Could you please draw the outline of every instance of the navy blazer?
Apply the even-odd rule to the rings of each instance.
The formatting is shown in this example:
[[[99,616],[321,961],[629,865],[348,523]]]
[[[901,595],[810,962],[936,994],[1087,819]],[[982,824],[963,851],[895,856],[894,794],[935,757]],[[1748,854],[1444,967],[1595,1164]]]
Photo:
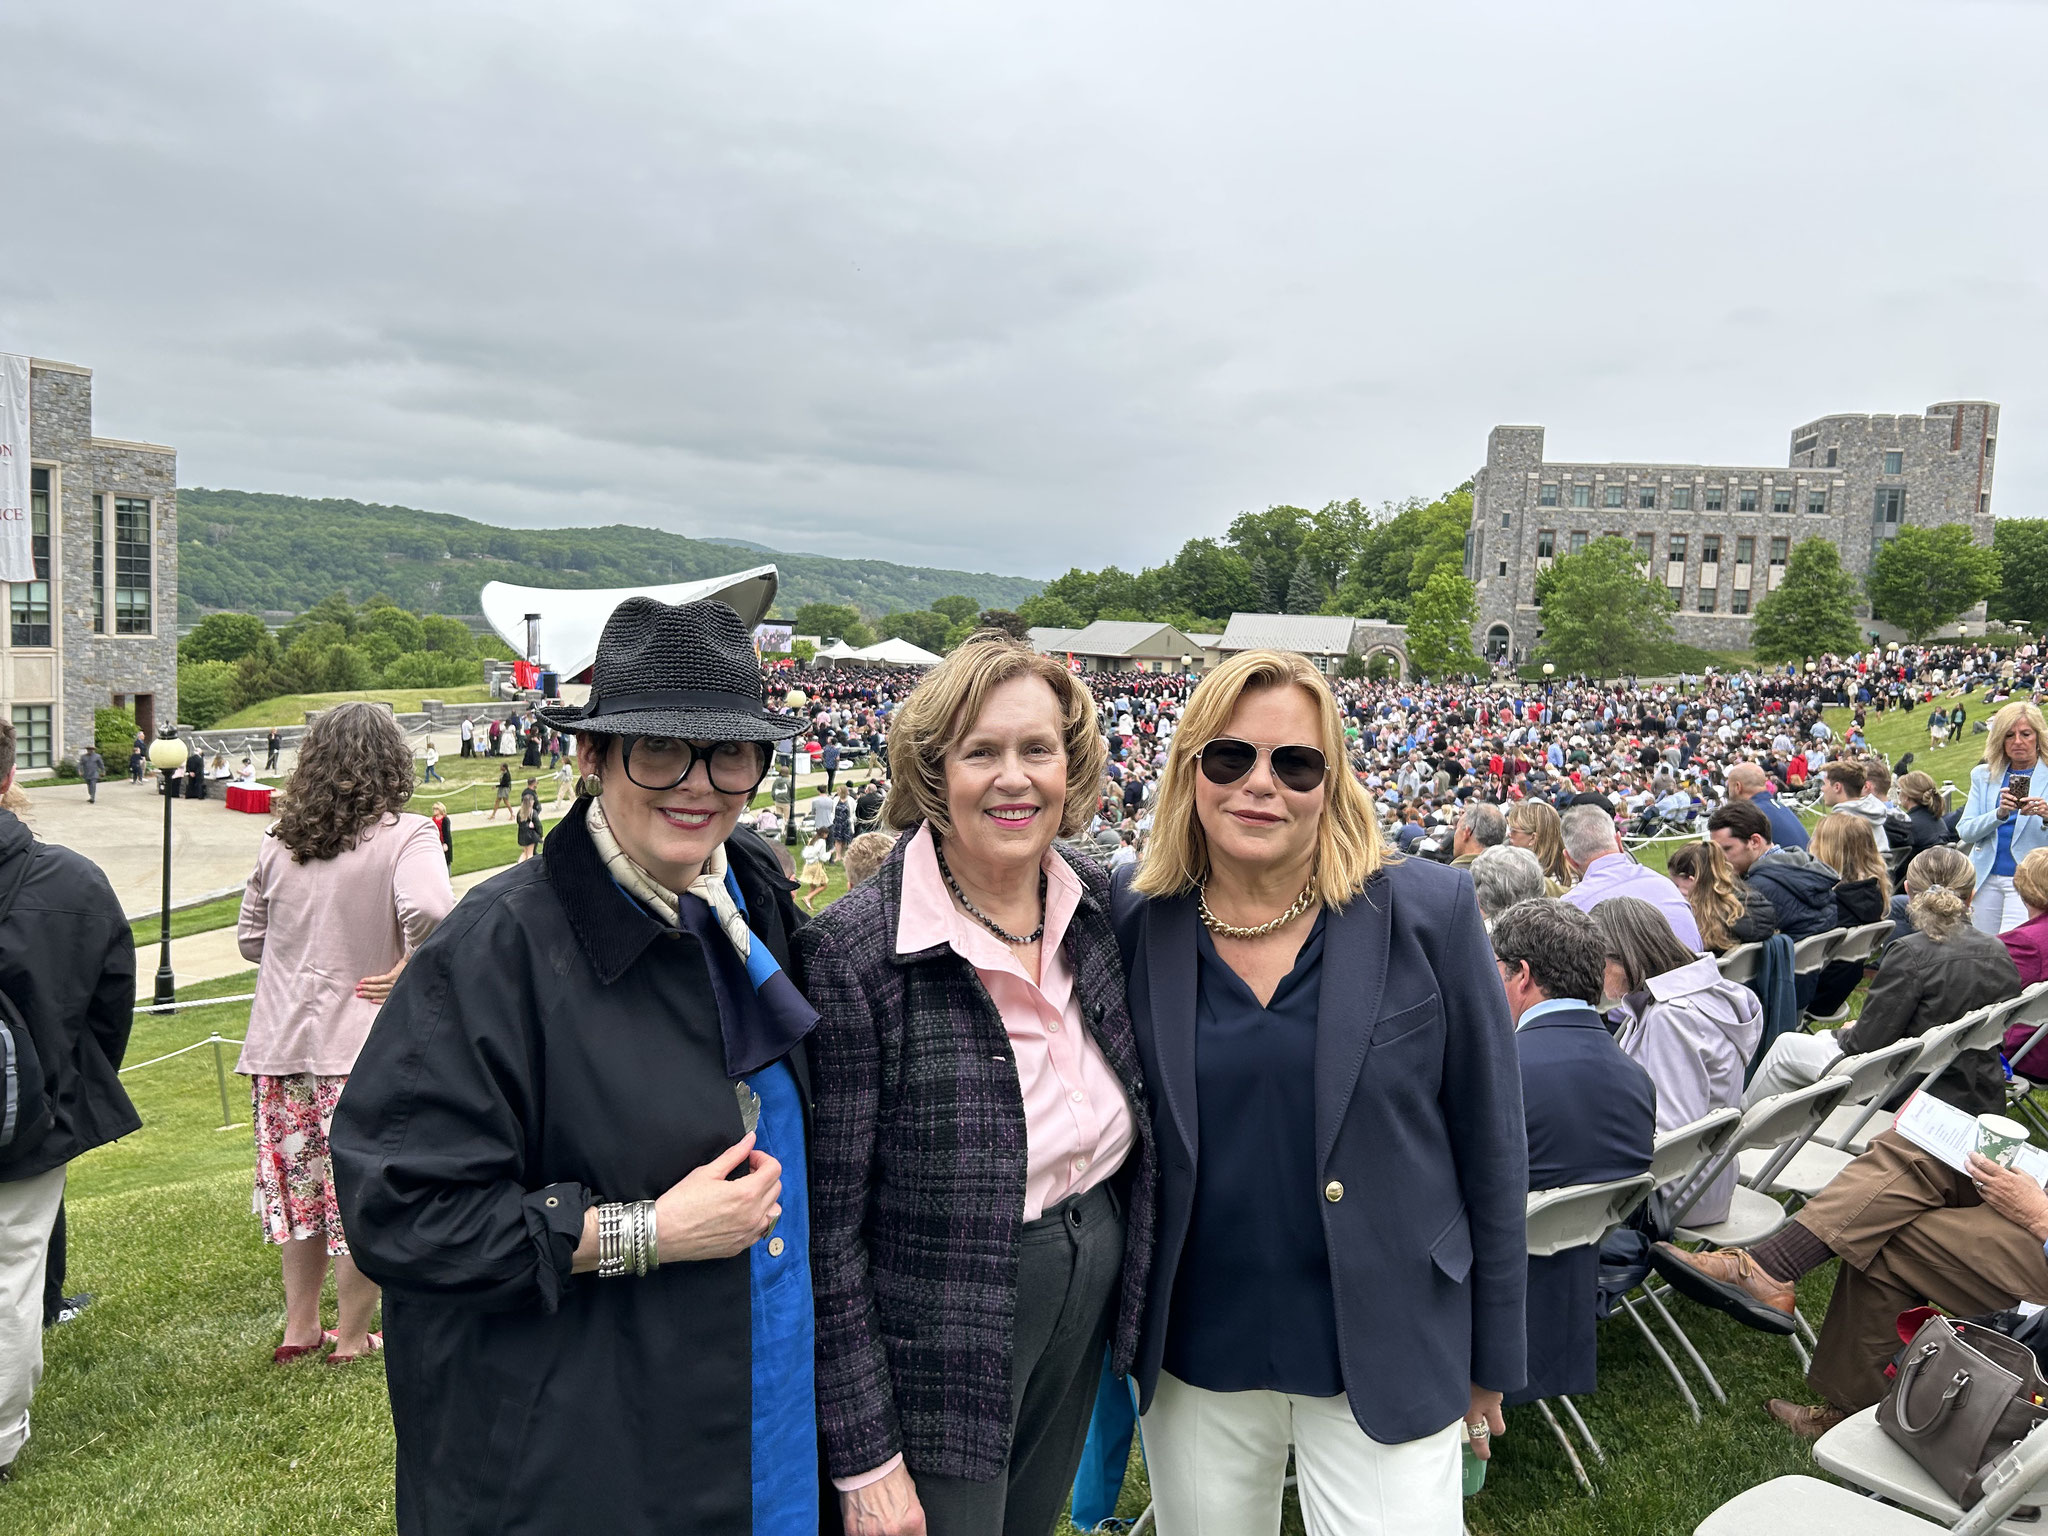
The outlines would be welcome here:
[[[1435,1433],[1466,1414],[1472,1382],[1505,1393],[1524,1380],[1527,1152],[1513,1030],[1469,877],[1428,860],[1397,859],[1387,863],[1345,907],[1328,915],[1315,1055],[1315,1124],[1318,1200],[1330,1262],[1342,1378],[1355,1418],[1371,1439],[1396,1444]],[[1136,1362],[1141,1408],[1149,1408],[1157,1381],[1177,1269],[1192,1217],[1199,1159],[1196,1089],[1196,898],[1143,898],[1121,870],[1112,888],[1112,913],[1127,971],[1131,1015],[1148,1084],[1160,1163],[1156,1244]]]
[[[1648,1171],[1655,1132],[1655,1088],[1646,1070],[1618,1047],[1598,1012],[1588,1006],[1543,1014],[1516,1033],[1528,1137],[1530,1190],[1534,1191],[1627,1178]],[[1510,1396],[1510,1404],[1547,1396],[1587,1394],[1597,1387],[1596,1293],[1598,1249],[1588,1246],[1529,1261],[1528,1318],[1529,1372],[1523,1390]]]

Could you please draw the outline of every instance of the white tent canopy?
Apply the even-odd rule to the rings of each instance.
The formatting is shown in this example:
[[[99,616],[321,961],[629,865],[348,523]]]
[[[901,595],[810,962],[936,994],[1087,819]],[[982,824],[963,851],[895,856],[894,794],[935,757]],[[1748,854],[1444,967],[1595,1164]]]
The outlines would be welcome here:
[[[889,638],[871,646],[854,651],[850,659],[900,666],[935,666],[942,658],[902,638]]]
[[[647,596],[672,605],[714,598],[731,605],[751,632],[773,604],[778,582],[776,566],[769,564],[722,576],[688,582],[612,589],[544,589],[490,581],[479,595],[483,613],[495,633],[522,656],[528,652],[527,614],[537,614],[537,659],[542,667],[557,672],[564,681],[578,677],[593,663],[603,627],[618,605],[632,596]]]

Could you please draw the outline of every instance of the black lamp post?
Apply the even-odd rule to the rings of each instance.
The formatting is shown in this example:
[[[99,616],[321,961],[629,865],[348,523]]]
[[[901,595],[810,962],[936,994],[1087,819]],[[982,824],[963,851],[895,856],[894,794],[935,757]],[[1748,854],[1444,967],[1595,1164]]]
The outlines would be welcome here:
[[[175,1001],[175,985],[170,956],[169,916],[171,899],[172,802],[175,796],[171,773],[187,761],[186,746],[172,733],[168,731],[149,747],[149,762],[160,771],[164,808],[160,934],[160,962],[155,981],[154,1002],[158,1007]]]

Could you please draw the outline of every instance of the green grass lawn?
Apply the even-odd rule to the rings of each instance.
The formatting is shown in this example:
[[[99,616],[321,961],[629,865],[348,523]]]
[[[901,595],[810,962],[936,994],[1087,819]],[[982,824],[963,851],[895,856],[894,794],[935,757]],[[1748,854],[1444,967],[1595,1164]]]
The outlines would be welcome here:
[[[1977,721],[1988,721],[1995,712],[1981,689],[1974,694],[1949,693],[1931,704],[1917,707],[1910,715],[1902,710],[1867,712],[1865,734],[1869,747],[1895,765],[1909,752],[1913,757],[1911,770],[1929,772],[1938,786],[1951,779],[1956,783],[1958,796],[1968,793],[1970,769],[1982,761],[1986,737],[1972,732]],[[1934,708],[1946,710],[1960,702],[1969,715],[1961,736],[1938,751],[1930,749],[1927,723]],[[1845,738],[1853,720],[1853,712],[1845,707],[1826,710],[1823,716],[1831,728]]]
[[[490,698],[487,686],[480,683],[435,689],[375,689],[326,693],[283,695],[251,705],[216,722],[210,729],[217,731],[304,724],[304,713],[353,700],[387,703],[397,712],[417,712],[424,698],[434,698],[449,704],[484,703]]]

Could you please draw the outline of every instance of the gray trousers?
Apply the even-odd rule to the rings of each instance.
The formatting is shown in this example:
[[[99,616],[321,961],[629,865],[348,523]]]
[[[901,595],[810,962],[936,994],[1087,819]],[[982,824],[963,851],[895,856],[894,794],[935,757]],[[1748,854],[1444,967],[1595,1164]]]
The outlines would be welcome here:
[[[983,1482],[911,1470],[930,1536],[1049,1536],[1064,1508],[1081,1459],[1118,1296],[1124,1244],[1123,1212],[1108,1185],[1099,1185],[1022,1226],[1012,1368],[1012,1439],[1006,1472]]]
[[[44,1277],[52,1233],[63,1196],[67,1168],[61,1167],[21,1180],[0,1182],[0,1468],[12,1464],[29,1438],[31,1399],[43,1373],[42,1325]]]

